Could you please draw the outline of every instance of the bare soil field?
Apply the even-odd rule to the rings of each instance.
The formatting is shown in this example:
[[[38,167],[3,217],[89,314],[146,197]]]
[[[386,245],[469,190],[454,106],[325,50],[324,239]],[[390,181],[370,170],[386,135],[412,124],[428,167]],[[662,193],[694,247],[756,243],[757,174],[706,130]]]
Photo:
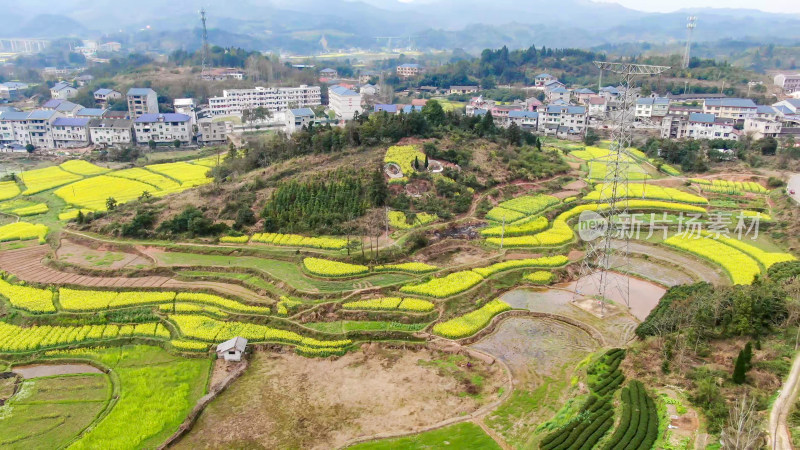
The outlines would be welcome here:
[[[425,350],[407,350],[387,349],[372,345],[367,351],[348,354],[338,359],[311,359],[288,353],[254,352],[249,370],[207,407],[199,418],[192,431],[177,444],[176,448],[303,448],[326,449],[335,448],[354,438],[381,433],[397,433],[417,431],[451,418],[465,415],[498,398],[500,388],[507,376],[499,364],[491,365],[463,356]]]
[[[151,261],[144,257],[133,253],[128,253],[110,250],[102,247],[95,249],[65,239],[61,241],[61,244],[56,253],[58,260],[79,266],[94,269],[116,270],[125,268],[138,269],[146,268],[152,265]]]

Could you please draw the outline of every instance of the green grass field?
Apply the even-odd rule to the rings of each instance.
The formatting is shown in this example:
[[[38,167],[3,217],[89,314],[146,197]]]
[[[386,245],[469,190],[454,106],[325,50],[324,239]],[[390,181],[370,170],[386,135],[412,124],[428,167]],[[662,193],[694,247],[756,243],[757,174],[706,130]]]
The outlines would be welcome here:
[[[201,396],[205,394],[211,361],[207,359],[190,359],[172,355],[160,348],[148,346],[126,346],[103,349],[88,349],[64,355],[70,357],[84,357],[99,361],[108,366],[119,380],[114,394],[120,396],[111,410],[95,427],[88,431],[69,448],[90,449],[156,448],[174,433]],[[46,445],[51,448],[56,446]]]
[[[387,450],[402,449],[407,450],[420,449],[459,449],[486,450],[502,448],[476,424],[469,422],[465,422],[403,438],[389,439],[364,443],[349,447],[350,450]]]
[[[22,388],[6,405],[0,408],[0,448],[15,449],[62,448],[75,438],[87,427],[91,424],[106,407],[112,395],[112,383],[106,374],[77,374],[35,378],[24,381]]]

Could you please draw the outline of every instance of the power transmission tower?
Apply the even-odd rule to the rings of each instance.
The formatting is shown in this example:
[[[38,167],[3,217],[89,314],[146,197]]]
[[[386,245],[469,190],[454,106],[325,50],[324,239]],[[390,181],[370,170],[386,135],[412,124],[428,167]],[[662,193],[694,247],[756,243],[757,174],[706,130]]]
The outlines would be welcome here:
[[[691,43],[693,31],[696,27],[697,16],[689,16],[687,19],[687,39],[684,57],[683,60],[683,69],[687,69],[689,67],[690,57],[690,53]]]
[[[207,64],[209,59],[209,51],[208,36],[206,22],[206,11],[204,8],[200,10],[201,21],[202,23],[202,61],[201,78],[205,79],[206,75]]]
[[[630,308],[630,293],[629,278],[625,276],[614,276],[610,273],[614,271],[626,273],[629,265],[629,243],[636,226],[630,221],[627,198],[630,166],[633,160],[629,150],[632,138],[634,108],[633,81],[636,76],[659,74],[670,67],[649,65],[595,61],[594,63],[600,70],[620,74],[623,90],[620,94],[620,108],[611,131],[611,142],[609,155],[590,164],[590,168],[604,170],[600,177],[602,182],[598,204],[606,204],[595,212],[589,212],[588,217],[582,214],[579,227],[586,227],[588,220],[599,227],[585,234],[581,229],[579,234],[586,242],[586,253],[581,265],[580,273],[575,290],[575,299],[587,295],[596,295],[601,304],[601,313],[605,313],[605,305],[608,293],[613,289]]]

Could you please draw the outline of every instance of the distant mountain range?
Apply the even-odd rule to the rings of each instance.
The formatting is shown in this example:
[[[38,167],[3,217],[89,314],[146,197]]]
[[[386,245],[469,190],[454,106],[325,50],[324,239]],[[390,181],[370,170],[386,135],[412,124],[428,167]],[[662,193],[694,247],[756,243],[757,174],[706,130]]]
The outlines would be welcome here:
[[[776,14],[744,9],[701,9],[664,14],[641,12],[610,3],[597,3],[585,0],[566,0],[555,2],[540,0],[417,0],[410,3],[393,0],[217,0],[213,2],[194,0],[139,0],[132,2],[113,0],[25,0],[0,0],[0,37],[96,37],[107,34],[143,46],[158,46],[163,50],[194,49],[200,46],[198,10],[203,6],[207,11],[212,44],[260,50],[311,53],[323,50],[319,40],[324,36],[329,48],[379,48],[387,43],[375,37],[394,37],[393,45],[428,49],[446,49],[461,48],[471,52],[507,45],[511,48],[545,45],[549,47],[592,47],[634,42],[668,43],[685,40],[685,19],[690,13],[699,17],[694,39],[698,42],[731,39],[768,43],[793,44],[800,42],[800,15]]]

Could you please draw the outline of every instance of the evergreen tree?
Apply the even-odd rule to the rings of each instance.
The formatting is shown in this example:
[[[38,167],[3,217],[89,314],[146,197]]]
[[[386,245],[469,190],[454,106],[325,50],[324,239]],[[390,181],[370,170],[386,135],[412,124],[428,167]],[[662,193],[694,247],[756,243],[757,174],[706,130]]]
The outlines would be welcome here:
[[[752,352],[752,347],[751,342],[747,342],[743,350],[743,353],[745,365],[746,370],[751,370],[752,366],[751,362],[753,353]]]
[[[414,163],[413,162],[413,167],[415,170],[419,170],[419,163],[418,158],[419,157],[415,156]]]
[[[746,357],[742,349],[736,359],[732,378],[733,382],[737,384],[744,384],[746,377]]]
[[[424,165],[425,169],[428,169],[429,165],[429,162],[428,155],[426,154],[424,162]]]
[[[368,189],[368,196],[371,202],[375,206],[384,206],[388,196],[388,187],[381,169],[380,168],[373,172],[373,176]]]

